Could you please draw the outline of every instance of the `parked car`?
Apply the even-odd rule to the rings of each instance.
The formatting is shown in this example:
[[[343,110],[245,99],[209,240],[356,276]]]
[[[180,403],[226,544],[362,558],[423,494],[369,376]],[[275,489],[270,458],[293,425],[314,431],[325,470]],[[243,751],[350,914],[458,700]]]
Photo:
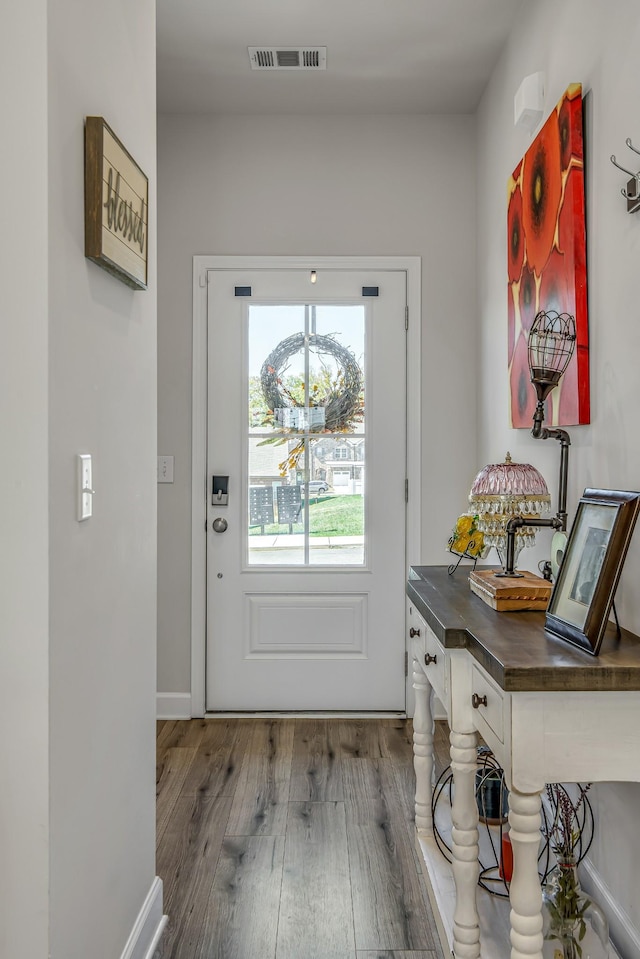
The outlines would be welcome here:
[[[308,482],[309,494],[311,495],[315,495],[328,492],[329,486],[325,480],[311,480]]]

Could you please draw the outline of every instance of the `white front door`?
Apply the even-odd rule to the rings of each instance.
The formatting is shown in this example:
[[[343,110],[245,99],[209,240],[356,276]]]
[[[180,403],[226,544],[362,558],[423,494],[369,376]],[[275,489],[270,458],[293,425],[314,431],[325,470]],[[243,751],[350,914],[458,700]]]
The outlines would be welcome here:
[[[309,270],[208,270],[208,395],[207,626],[206,705],[208,710],[397,710],[405,709],[404,648],[406,417],[406,272],[317,271],[314,283]]]

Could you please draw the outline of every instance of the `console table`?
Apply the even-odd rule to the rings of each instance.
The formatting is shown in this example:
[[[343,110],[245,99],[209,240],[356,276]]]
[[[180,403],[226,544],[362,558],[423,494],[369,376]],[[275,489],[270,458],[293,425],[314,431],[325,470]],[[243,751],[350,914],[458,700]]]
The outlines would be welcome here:
[[[452,870],[456,890],[450,948],[456,959],[495,959],[482,949],[476,898],[478,874],[478,813],[475,797],[476,746],[479,733],[502,766],[509,791],[509,820],[514,863],[510,892],[510,923],[511,959],[542,959],[542,898],[537,866],[541,819],[541,795],[547,782],[640,781],[640,695],[640,637],[624,630],[620,639],[611,626],[597,658],[544,632],[544,612],[496,612],[472,592],[463,567],[450,577],[443,567],[411,567],[407,588],[415,696],[414,745],[416,828],[420,837],[432,835],[431,802],[433,759],[432,691],[445,707],[450,729],[450,752],[454,786],[452,813]]]

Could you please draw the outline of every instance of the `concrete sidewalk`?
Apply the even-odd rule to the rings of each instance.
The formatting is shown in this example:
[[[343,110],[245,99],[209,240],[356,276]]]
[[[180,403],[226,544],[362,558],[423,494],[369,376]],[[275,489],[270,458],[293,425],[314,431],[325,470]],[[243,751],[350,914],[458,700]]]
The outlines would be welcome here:
[[[273,534],[271,535],[249,535],[249,543],[250,549],[304,549],[305,534]],[[321,537],[309,536],[310,549],[364,546],[364,536],[346,537],[342,536],[328,537]]]
[[[265,536],[249,536],[250,565],[300,566],[304,560],[304,534],[280,534]],[[314,566],[353,566],[362,565],[364,561],[364,536],[347,537],[309,537],[310,555],[310,564]]]

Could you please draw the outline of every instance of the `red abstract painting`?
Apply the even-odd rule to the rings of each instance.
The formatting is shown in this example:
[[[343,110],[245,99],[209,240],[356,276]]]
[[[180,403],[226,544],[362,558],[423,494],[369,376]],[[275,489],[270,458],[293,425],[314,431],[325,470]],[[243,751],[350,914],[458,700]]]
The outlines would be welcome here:
[[[590,423],[589,366],[583,133],[581,84],[573,84],[568,88],[509,179],[508,190],[508,346],[511,426],[531,428],[536,402],[535,390],[530,381],[527,354],[527,335],[537,312],[551,310],[574,315],[576,325],[576,349],[562,380],[546,401],[546,426],[562,426]]]

